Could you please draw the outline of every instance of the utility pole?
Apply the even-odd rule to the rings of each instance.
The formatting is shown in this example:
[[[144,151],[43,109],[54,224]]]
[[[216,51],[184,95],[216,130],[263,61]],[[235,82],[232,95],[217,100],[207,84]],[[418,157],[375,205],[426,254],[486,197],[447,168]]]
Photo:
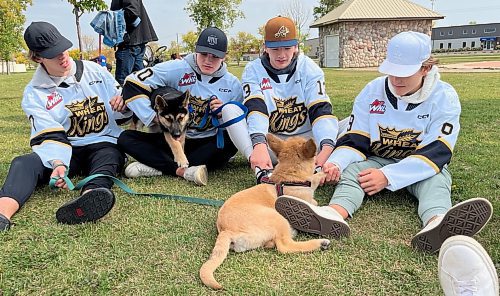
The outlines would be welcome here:
[[[436,0],[430,0],[431,2],[431,10],[435,11],[434,10],[434,4]]]

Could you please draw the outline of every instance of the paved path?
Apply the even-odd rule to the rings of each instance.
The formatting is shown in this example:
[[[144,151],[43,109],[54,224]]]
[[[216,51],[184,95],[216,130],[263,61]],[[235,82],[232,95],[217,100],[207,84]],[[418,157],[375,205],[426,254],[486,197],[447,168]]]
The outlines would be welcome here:
[[[472,62],[452,64],[443,65],[439,65],[440,70],[443,72],[500,72],[500,61],[484,61],[482,62]]]

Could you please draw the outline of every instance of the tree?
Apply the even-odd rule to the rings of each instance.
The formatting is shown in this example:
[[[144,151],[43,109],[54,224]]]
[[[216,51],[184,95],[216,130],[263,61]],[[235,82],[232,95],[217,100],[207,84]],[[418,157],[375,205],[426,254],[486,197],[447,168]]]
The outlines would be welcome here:
[[[243,32],[238,32],[238,33],[236,38],[232,37],[230,39],[229,49],[230,55],[237,61],[238,67],[244,53],[250,53],[248,52],[258,53],[259,49],[260,42],[258,38],[249,33]]]
[[[243,18],[244,14],[238,8],[242,1],[243,0],[188,0],[187,4],[184,10],[188,12],[190,16],[197,26],[198,32],[209,26],[215,26],[222,30],[232,27],[235,20],[239,18]]]
[[[30,0],[2,0],[0,3],[0,60],[11,61],[14,53],[25,48],[25,44],[23,38],[23,32],[24,30],[23,25],[25,21],[25,17],[22,12],[27,8],[27,5],[33,2]],[[7,67],[7,75],[9,72],[9,67]]]
[[[91,58],[91,57],[93,54],[93,52],[96,48],[96,41],[94,37],[90,35],[83,35],[82,38],[82,44],[84,52],[87,56],[86,59]]]
[[[302,42],[302,35],[304,30],[308,27],[310,20],[310,11],[307,11],[300,0],[289,0],[288,4],[285,5],[282,9],[283,15],[288,17],[293,20],[297,28],[298,34],[297,39]]]
[[[107,3],[103,0],[67,0],[73,7],[73,11],[72,11],[75,16],[78,40],[79,43],[80,59],[82,59],[83,47],[81,35],[80,21],[80,17],[86,12],[90,12],[98,10],[103,10],[107,9]]]
[[[313,8],[313,12],[314,18],[316,21],[318,19],[342,4],[345,0],[320,0],[319,6]]]
[[[182,36],[182,40],[185,46],[185,50],[188,52],[193,52],[195,51],[195,47],[198,36],[194,31],[189,31],[189,32],[183,35]]]

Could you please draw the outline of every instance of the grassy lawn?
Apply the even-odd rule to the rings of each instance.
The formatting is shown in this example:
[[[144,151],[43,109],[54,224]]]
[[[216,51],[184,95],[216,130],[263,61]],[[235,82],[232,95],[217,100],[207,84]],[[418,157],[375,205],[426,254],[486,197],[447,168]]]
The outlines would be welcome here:
[[[58,225],[54,214],[58,207],[77,194],[72,192],[53,192],[46,187],[38,190],[13,220],[16,224],[11,231],[0,234],[0,295],[276,295],[442,295],[437,276],[437,255],[421,254],[410,247],[410,239],[420,228],[415,199],[403,191],[395,193],[384,192],[368,199],[350,222],[352,237],[333,242],[329,251],[306,254],[281,255],[274,250],[257,250],[240,254],[231,253],[214,275],[227,290],[215,293],[202,285],[198,277],[198,269],[210,254],[217,234],[215,226],[217,208],[145,197],[133,197],[116,188],[117,204],[111,213],[98,223],[75,226]],[[454,85],[460,96],[462,105],[461,134],[450,169],[454,180],[452,196],[453,204],[474,197],[486,197],[494,204],[494,215],[487,227],[475,237],[488,251],[500,269],[500,194],[500,141],[498,137],[500,106],[500,75],[496,73],[442,73],[442,79]],[[0,157],[0,180],[4,180],[13,157],[29,152],[29,124],[20,107],[22,92],[32,73],[0,76],[0,142],[2,146]],[[209,186],[199,187],[178,178],[160,177],[125,180],[133,189],[143,192],[161,192],[224,200],[234,193],[254,184],[254,178],[245,161],[240,156],[224,170],[209,174]],[[375,72],[326,70],[327,89],[337,115],[342,118],[350,113],[353,99],[367,82],[379,75]],[[321,205],[328,202],[334,188],[326,185],[318,190],[317,198]],[[232,67],[231,71],[240,77],[242,68]],[[300,234],[297,239],[304,240],[311,236]]]
[[[439,60],[440,64],[445,64],[466,63],[471,62],[494,61],[500,61],[500,54],[484,54],[479,53],[475,54],[465,54],[443,55],[436,55],[436,56]]]

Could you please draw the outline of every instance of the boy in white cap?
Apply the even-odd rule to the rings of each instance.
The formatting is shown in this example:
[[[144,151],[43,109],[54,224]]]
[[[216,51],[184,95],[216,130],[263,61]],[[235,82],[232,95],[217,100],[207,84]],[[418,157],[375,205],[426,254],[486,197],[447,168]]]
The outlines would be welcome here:
[[[346,133],[340,135],[335,150],[322,168],[328,175],[325,181],[335,181],[339,180],[329,206],[315,207],[292,197],[280,197],[276,203],[277,210],[287,218],[295,228],[303,231],[336,237],[349,235],[350,231],[345,219],[352,216],[360,207],[365,195],[373,195],[384,189],[394,191],[405,188],[419,200],[418,213],[424,228],[412,238],[412,245],[421,251],[434,252],[438,250],[445,239],[454,235],[472,236],[483,228],[492,215],[492,204],[484,198],[473,198],[451,207],[451,176],[446,166],[450,162],[460,127],[459,120],[461,109],[457,93],[451,85],[440,80],[436,60],[431,57],[431,40],[428,35],[410,31],[397,34],[388,42],[387,57],[378,69],[382,73],[387,74],[368,83],[355,100]]]
[[[248,109],[247,121],[253,149],[249,159],[251,166],[256,172],[257,184],[272,170],[273,166],[277,163],[277,159],[273,152],[268,148],[265,135],[271,133],[282,138],[298,136],[314,139],[319,151],[315,161],[318,168],[322,167],[333,150],[337,134],[338,124],[337,118],[333,116],[330,100],[326,92],[324,74],[317,64],[308,57],[299,53],[297,34],[295,24],[290,18],[278,16],[268,20],[264,28],[265,32],[264,54],[260,58],[248,63],[242,75],[242,82],[245,99],[245,105]]]

